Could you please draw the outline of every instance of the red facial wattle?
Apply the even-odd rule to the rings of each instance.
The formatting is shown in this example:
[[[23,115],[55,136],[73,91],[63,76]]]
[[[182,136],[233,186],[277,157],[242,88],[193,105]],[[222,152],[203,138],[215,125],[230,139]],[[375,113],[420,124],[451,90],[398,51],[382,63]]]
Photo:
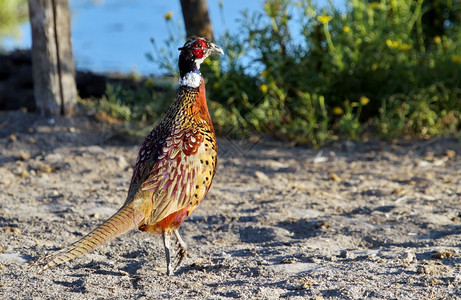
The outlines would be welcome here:
[[[200,40],[196,42],[193,47],[192,52],[193,53],[195,57],[200,59],[203,58],[203,49],[207,48],[208,46],[206,42],[207,41]]]
[[[194,48],[192,51],[192,52],[194,55],[196,57],[200,59],[201,58],[203,58],[203,49],[201,48]]]

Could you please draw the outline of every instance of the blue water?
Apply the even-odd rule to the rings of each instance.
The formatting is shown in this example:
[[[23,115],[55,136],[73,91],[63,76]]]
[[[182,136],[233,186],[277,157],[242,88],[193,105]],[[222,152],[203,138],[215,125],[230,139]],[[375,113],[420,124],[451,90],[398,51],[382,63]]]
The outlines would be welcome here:
[[[133,71],[143,74],[160,74],[155,65],[147,60],[145,54],[154,51],[150,40],[153,36],[160,46],[169,36],[168,30],[181,30],[183,25],[180,4],[179,0],[166,1],[140,0],[70,0],[73,49],[77,69],[90,70],[94,72],[121,72],[125,73]],[[227,30],[232,33],[237,33],[236,20],[241,17],[241,10],[247,10],[252,11],[261,10],[264,2],[263,0],[208,0],[209,11],[215,37],[219,37]],[[19,48],[31,48],[31,34],[30,27],[27,22],[21,27],[22,37],[18,39],[6,39],[3,46],[8,50]],[[169,29],[163,15],[171,11],[173,15]],[[333,0],[333,4],[339,7],[344,6],[344,0]],[[319,4],[324,5],[329,2],[326,0],[318,0]]]

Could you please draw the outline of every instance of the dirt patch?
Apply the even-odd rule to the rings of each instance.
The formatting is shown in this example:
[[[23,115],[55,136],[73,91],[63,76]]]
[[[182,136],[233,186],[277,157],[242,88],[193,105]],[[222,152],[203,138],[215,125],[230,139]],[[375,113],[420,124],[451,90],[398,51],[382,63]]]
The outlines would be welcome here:
[[[83,117],[56,119],[53,125],[35,115],[16,112],[0,112],[0,299],[34,298],[73,299],[115,298],[157,299],[170,297],[186,299],[251,298],[265,299],[290,298],[343,298],[347,299],[376,298],[388,299],[455,298],[461,294],[461,205],[461,146],[455,139],[443,138],[407,143],[389,144],[378,142],[359,144],[345,142],[317,150],[290,147],[262,139],[240,141],[220,139],[219,167],[211,191],[198,209],[181,227],[182,235],[189,247],[189,256],[173,277],[167,277],[161,237],[133,231],[90,254],[39,275],[26,268],[39,257],[77,240],[116,211],[124,201],[139,144],[119,141],[110,130]]]

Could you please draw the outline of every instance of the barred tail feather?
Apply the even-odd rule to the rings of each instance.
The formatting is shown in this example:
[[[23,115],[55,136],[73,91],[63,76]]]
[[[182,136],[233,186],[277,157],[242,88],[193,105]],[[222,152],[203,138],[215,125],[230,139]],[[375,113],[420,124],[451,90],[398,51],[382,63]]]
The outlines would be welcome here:
[[[120,235],[132,229],[137,228],[144,216],[139,212],[135,210],[129,205],[128,206],[123,207],[115,214],[100,226],[78,241],[57,253],[52,260],[47,263],[39,270],[38,274],[46,270],[68,261],[72,260],[82,255],[90,252],[96,248],[105,244]],[[39,261],[35,264],[40,264],[44,261]],[[47,260],[47,256],[44,260]]]

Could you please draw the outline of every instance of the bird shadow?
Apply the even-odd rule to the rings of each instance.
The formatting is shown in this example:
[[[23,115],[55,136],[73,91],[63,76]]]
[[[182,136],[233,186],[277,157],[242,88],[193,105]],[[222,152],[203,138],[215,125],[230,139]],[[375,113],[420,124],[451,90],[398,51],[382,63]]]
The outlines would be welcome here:
[[[261,227],[250,225],[250,226],[239,228],[239,232],[240,238],[241,241],[247,243],[262,243],[272,241],[276,238],[276,234],[274,229],[270,227]]]
[[[83,293],[86,292],[86,289],[84,285],[84,280],[80,278],[74,281],[63,281],[55,280],[54,283],[60,285],[65,286],[63,287],[69,288],[71,292],[79,293]]]
[[[291,219],[278,222],[276,226],[280,227],[288,231],[293,234],[292,237],[294,239],[304,239],[313,237],[319,235],[319,230],[322,226],[323,221],[319,221],[313,218],[314,219],[301,218],[303,219]]]
[[[133,276],[142,268],[142,265],[146,262],[143,260],[132,260],[126,264],[123,268],[120,268],[120,270],[124,271]]]

